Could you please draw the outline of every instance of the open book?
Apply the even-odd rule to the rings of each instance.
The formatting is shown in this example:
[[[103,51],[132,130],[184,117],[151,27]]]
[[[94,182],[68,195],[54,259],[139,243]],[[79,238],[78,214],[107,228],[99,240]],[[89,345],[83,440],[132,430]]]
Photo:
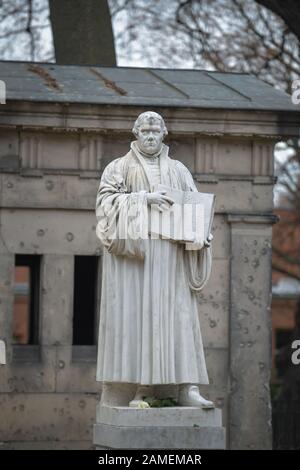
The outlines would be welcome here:
[[[206,193],[190,191],[183,191],[160,184],[156,184],[153,189],[155,191],[166,191],[166,195],[172,198],[175,202],[169,209],[157,214],[156,216],[151,213],[151,234],[164,238],[184,243],[186,243],[186,249],[200,249],[211,232],[214,213],[215,201],[215,195],[211,193]]]

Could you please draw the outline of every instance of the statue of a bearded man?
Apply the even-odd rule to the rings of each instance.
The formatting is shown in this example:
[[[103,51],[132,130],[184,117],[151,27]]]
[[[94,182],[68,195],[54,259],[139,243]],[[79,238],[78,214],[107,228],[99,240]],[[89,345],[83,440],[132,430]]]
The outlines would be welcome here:
[[[162,143],[168,131],[162,117],[154,112],[144,112],[138,116],[133,128],[133,132],[137,140],[133,141],[128,154],[109,163],[103,172],[96,200],[97,234],[103,245],[103,270],[98,349],[97,380],[103,383],[101,405],[110,404],[110,395],[124,384],[135,384],[136,389],[129,406],[143,407],[145,396],[152,396],[152,385],[179,385],[178,403],[185,406],[214,407],[213,403],[200,395],[198,384],[208,384],[208,380],[198,313],[198,307],[196,295],[206,284],[211,272],[211,233],[200,249],[188,250],[186,244],[167,239],[147,237],[143,228],[149,216],[149,208],[154,205],[161,211],[168,211],[174,201],[163,191],[154,190],[159,183],[176,190],[187,191],[197,191],[191,174],[182,163],[167,156],[169,147]]]

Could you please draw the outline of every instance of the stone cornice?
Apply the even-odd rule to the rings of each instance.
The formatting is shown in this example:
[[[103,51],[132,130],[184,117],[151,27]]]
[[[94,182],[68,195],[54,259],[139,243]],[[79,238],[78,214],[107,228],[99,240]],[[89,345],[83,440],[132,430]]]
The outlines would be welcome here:
[[[252,214],[254,213],[227,213],[227,219],[228,223],[233,224],[237,223],[238,224],[242,223],[251,224],[274,224],[278,222],[279,218],[276,214],[272,213]]]
[[[36,131],[63,132],[95,132],[100,134],[113,133],[131,133],[132,125],[137,114],[146,108],[143,107],[77,104],[14,102],[10,102],[0,106],[0,129],[18,129]],[[248,138],[252,136],[256,138],[279,140],[291,136],[299,136],[300,112],[284,112],[223,110],[176,108],[155,108],[155,110],[163,114],[168,124],[168,129],[171,136],[204,136],[215,137],[234,136]]]

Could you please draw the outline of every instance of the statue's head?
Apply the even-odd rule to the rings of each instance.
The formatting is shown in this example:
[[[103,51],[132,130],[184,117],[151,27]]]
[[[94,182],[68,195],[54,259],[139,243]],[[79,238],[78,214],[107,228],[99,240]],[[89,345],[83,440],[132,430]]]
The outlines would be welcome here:
[[[160,150],[164,138],[168,132],[164,121],[162,117],[158,113],[151,111],[146,111],[148,112],[141,113],[136,120],[132,130],[137,139],[140,150],[148,155],[152,155],[156,153]]]

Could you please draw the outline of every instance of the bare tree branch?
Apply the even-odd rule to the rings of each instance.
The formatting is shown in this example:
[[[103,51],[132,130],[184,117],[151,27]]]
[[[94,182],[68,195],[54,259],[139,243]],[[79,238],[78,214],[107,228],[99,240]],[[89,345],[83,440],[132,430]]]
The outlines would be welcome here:
[[[298,275],[293,272],[292,272],[288,269],[286,269],[280,266],[273,262],[272,263],[272,269],[277,272],[285,275],[286,276],[296,279],[296,280],[300,281],[300,275]]]
[[[256,0],[257,3],[267,8],[277,15],[283,19],[289,28],[298,38],[300,41],[300,32],[299,28],[300,20],[300,5],[298,0]]]

